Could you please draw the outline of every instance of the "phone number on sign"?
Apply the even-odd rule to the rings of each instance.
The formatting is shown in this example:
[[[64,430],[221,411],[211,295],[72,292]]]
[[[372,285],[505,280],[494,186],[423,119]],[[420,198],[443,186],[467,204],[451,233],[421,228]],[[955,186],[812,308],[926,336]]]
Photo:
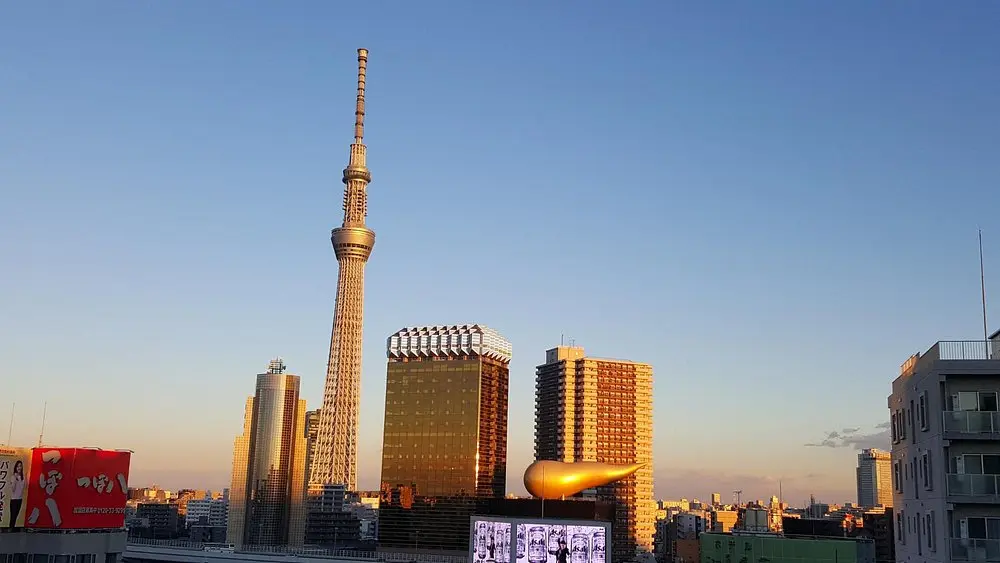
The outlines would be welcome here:
[[[76,514],[122,514],[126,511],[124,507],[105,508],[93,507],[77,507],[72,511]]]

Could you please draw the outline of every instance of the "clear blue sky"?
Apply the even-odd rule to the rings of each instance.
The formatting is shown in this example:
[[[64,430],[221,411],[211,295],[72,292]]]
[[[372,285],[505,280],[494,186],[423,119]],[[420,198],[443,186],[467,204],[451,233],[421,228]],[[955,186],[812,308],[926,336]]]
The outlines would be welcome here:
[[[993,2],[694,2],[556,3],[367,2],[352,12],[345,2],[187,2],[10,2],[0,8],[0,350],[4,359],[2,403],[17,402],[14,442],[35,442],[45,399],[49,405],[46,442],[134,448],[133,483],[220,487],[229,480],[231,447],[256,375],[277,354],[300,376],[311,407],[320,403],[337,272],[328,232],[341,221],[341,174],[351,141],[356,47],[370,48],[367,138],[372,172],[369,223],[379,237],[367,271],[361,486],[378,484],[386,336],[404,325],[478,322],[497,328],[513,342],[509,476],[512,491],[532,454],[533,368],[564,333],[593,354],[647,361],[655,365],[655,463],[659,496],[690,497],[742,487],[745,499],[776,493],[779,476],[790,501],[813,492],[831,502],[853,498],[855,443],[866,443],[887,419],[885,399],[901,362],[939,340],[981,337],[976,228],[985,228],[987,260],[1000,304],[1000,235],[998,194],[1000,110],[1000,4]],[[851,428],[842,448],[804,446]]]

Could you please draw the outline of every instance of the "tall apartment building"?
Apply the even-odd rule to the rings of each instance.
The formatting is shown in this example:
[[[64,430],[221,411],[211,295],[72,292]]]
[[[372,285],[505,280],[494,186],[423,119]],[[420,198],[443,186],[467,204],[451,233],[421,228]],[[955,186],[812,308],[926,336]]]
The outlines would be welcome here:
[[[378,534],[379,547],[454,550],[467,550],[470,517],[481,499],[502,498],[505,493],[509,365],[512,345],[495,330],[474,324],[404,328],[387,338],[388,355]]]
[[[1000,413],[998,407],[1000,388],[1000,335],[999,331],[988,341],[958,342],[938,342],[924,353],[914,355],[903,364],[899,375],[893,382],[889,399],[896,562],[1000,561]]]
[[[891,452],[871,448],[863,450],[858,456],[858,465],[856,471],[858,505],[869,508],[879,505],[886,507],[893,507]]]
[[[305,530],[306,435],[305,430],[306,401],[299,398],[300,380],[298,376],[285,373],[285,365],[280,358],[270,361],[267,373],[257,375],[255,395],[246,401],[243,433],[235,439],[233,468],[227,534],[227,541],[239,547],[252,545],[267,546],[302,546]]]
[[[616,464],[644,463],[644,467],[628,478],[597,489],[597,499],[616,503],[617,508],[613,531],[614,561],[633,561],[638,553],[652,551],[656,505],[653,498],[652,429],[652,367],[647,364],[628,361],[586,357],[583,347],[560,346],[546,351],[546,362],[536,368],[535,454],[536,460],[579,461],[594,461]]]

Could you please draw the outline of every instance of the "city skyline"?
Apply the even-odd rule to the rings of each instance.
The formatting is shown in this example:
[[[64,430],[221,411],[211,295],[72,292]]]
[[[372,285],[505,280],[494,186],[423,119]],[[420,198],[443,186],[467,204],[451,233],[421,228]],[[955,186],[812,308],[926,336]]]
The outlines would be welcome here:
[[[63,7],[14,4],[0,25],[0,37],[35,45],[39,28],[52,38],[36,49],[10,51],[11,87],[0,90],[14,136],[0,136],[0,184],[14,213],[0,226],[2,263],[10,265],[0,290],[7,298],[0,333],[14,382],[0,411],[2,421],[17,403],[12,443],[36,444],[47,401],[46,443],[132,448],[134,481],[215,488],[227,482],[232,436],[241,429],[242,394],[262,357],[280,355],[296,367],[310,409],[321,404],[336,267],[325,239],[340,202],[339,178],[356,46],[377,52],[369,129],[379,189],[370,194],[381,249],[368,272],[360,419],[360,487],[372,488],[377,473],[384,387],[383,339],[403,325],[474,320],[500,329],[519,351],[511,364],[508,490],[520,490],[517,476],[531,462],[530,383],[536,365],[564,334],[597,355],[648,361],[656,370],[656,496],[775,495],[780,478],[788,501],[852,499],[857,449],[887,446],[885,400],[902,361],[937,340],[977,338],[981,328],[976,227],[985,227],[987,281],[1000,265],[1000,242],[988,149],[997,126],[992,28],[998,6],[905,10],[846,1],[813,14],[762,7],[656,6],[562,10],[541,6],[528,21],[490,5],[450,11],[445,6],[337,8],[305,2],[295,11],[222,2],[196,6]],[[163,423],[181,405],[208,398],[211,407],[163,432]],[[675,431],[677,425],[719,410],[696,436]],[[740,430],[749,418],[768,444],[756,446]],[[328,24],[345,18],[366,23],[332,36]],[[112,390],[128,397],[117,409],[103,409]],[[476,263],[482,271],[476,283],[457,283]],[[930,260],[935,265],[911,284],[913,268]],[[586,275],[567,276],[579,264],[595,265]],[[597,20],[616,33],[585,31]]]

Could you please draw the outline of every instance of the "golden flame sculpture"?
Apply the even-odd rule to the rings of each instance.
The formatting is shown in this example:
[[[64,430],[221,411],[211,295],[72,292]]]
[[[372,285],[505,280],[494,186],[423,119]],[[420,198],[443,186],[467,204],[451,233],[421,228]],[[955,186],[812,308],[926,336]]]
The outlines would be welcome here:
[[[533,462],[525,471],[523,480],[527,491],[535,497],[545,499],[557,499],[572,495],[587,489],[615,482],[634,473],[646,464],[616,465],[598,462],[578,462],[572,463],[546,460]]]

